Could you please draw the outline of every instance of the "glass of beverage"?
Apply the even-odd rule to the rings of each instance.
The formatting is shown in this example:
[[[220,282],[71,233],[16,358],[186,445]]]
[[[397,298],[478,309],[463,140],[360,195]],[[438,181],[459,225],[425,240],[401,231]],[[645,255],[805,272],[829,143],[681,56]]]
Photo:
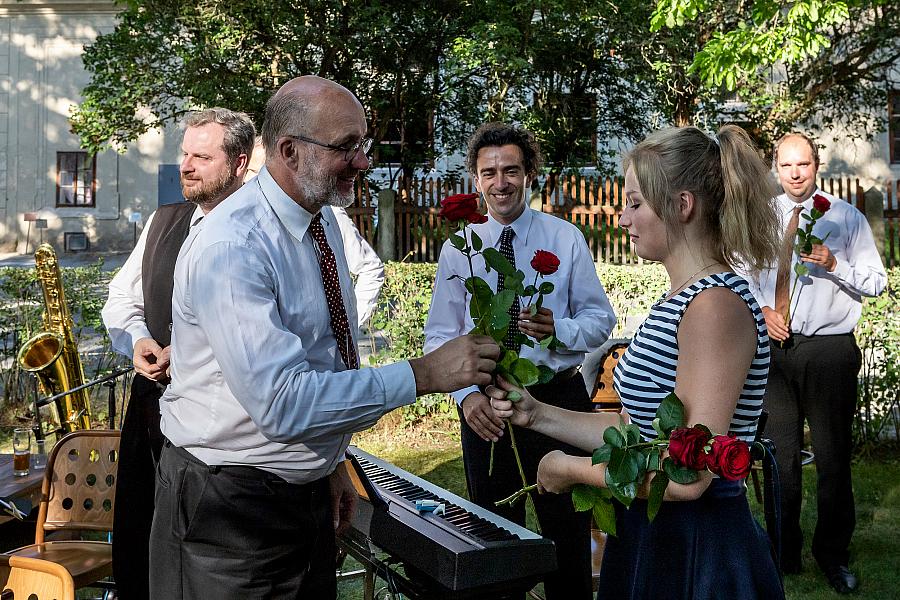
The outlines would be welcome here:
[[[31,449],[31,430],[27,428],[18,428],[14,429],[13,442],[14,457],[13,462],[15,476],[27,476],[29,472]]]
[[[31,461],[31,466],[34,468],[39,470],[45,468],[47,463],[47,454],[48,442],[44,439],[35,439],[35,451]]]

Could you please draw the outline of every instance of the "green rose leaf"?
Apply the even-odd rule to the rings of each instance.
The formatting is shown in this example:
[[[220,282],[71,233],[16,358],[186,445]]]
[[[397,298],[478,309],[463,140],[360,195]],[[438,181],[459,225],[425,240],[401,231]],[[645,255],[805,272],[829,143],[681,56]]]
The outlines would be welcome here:
[[[533,296],[537,294],[538,292],[537,288],[536,288],[532,285],[527,285],[529,286],[525,287],[522,295],[525,296]]]
[[[625,440],[624,438],[617,428],[610,426],[604,431],[603,438],[605,442],[614,448],[619,449],[623,448],[625,445]]]
[[[502,371],[507,372],[510,370],[513,363],[518,357],[517,353],[511,350],[504,349],[502,353],[501,357],[497,364],[497,368]]]
[[[539,375],[538,384],[544,384],[548,383],[552,380],[556,373],[550,368],[545,365],[538,365]]]
[[[607,481],[622,484],[637,481],[643,469],[642,456],[638,450],[627,450],[620,448],[613,448],[607,468]]]
[[[572,489],[571,494],[574,507],[577,512],[584,512],[592,509],[596,503],[604,500],[604,496],[601,489],[587,484],[576,484]]]
[[[656,418],[659,419],[659,424],[664,434],[666,439],[673,429],[683,426],[685,422],[684,409],[683,404],[673,391],[665,397],[661,402],[656,413]]]
[[[658,417],[653,419],[652,424],[653,429],[656,431],[658,438],[665,439],[665,434],[661,427],[660,420]]]
[[[671,457],[668,457],[663,460],[663,470],[670,480],[680,484],[689,484],[699,480],[699,473],[689,468],[676,465]]]
[[[648,498],[648,519],[652,522],[662,505],[666,488],[668,484],[669,480],[666,474],[660,471],[656,473],[651,482]]]
[[[808,238],[808,242],[812,245],[818,245],[822,244],[823,240],[816,236],[811,234]]]
[[[595,449],[592,455],[592,464],[594,465],[604,463],[608,463],[611,459],[611,455],[613,447],[608,444],[605,444]]]
[[[506,331],[508,328],[510,321],[510,316],[506,311],[497,312],[495,308],[491,315],[491,328],[497,333],[496,337],[492,335],[497,342],[504,340],[506,336]]]
[[[808,275],[810,269],[802,262],[797,262],[794,266],[794,270],[796,274],[800,277]]]
[[[512,390],[507,392],[506,399],[514,403],[519,402],[522,398],[522,394],[516,390]]]
[[[492,308],[494,312],[501,311],[505,313],[510,309],[515,299],[515,293],[511,290],[506,289],[499,292],[492,298]]]
[[[489,247],[484,249],[482,255],[485,261],[489,266],[508,277],[515,273],[515,267],[495,248]]]
[[[623,432],[626,439],[628,445],[632,446],[640,442],[640,430],[638,426],[632,423],[622,425]]]
[[[450,233],[449,238],[453,246],[458,250],[463,251],[466,245],[465,239],[461,236],[455,233]]]
[[[483,242],[481,238],[473,230],[471,233],[472,248],[477,252],[481,250],[483,246]]]
[[[554,289],[554,283],[547,281],[545,281],[540,284],[539,289],[540,294],[551,294]]]
[[[621,503],[627,507],[631,504],[637,494],[637,483],[633,482],[621,483],[612,483],[608,482],[608,486],[610,491]]]
[[[646,463],[648,472],[656,471],[660,469],[660,464],[661,452],[658,447],[649,448],[646,454],[647,459]]]
[[[512,364],[511,371],[514,376],[521,382],[522,386],[531,386],[538,382],[539,378],[539,371],[532,361],[524,358],[519,358]]]
[[[593,510],[594,522],[600,530],[612,536],[616,536],[616,526],[615,509],[611,501],[605,500],[595,504]]]

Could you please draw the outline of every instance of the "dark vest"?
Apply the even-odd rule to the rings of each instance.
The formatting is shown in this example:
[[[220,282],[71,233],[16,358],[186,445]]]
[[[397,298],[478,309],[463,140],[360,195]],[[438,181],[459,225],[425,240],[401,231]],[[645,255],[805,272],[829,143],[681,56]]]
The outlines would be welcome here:
[[[180,249],[188,234],[191,223],[191,218],[196,208],[195,204],[188,202],[160,206],[154,216],[148,233],[142,263],[142,283],[144,303],[144,319],[153,338],[163,347],[170,345],[171,339],[172,303],[175,264]]]

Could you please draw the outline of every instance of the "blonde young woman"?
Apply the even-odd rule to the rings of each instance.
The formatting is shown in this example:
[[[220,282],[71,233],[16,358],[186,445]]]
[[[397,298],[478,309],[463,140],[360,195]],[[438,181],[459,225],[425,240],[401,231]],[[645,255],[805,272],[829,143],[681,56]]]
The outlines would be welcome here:
[[[713,139],[695,127],[671,128],[653,133],[630,152],[624,160],[626,205],[619,223],[628,230],[638,256],[664,264],[672,286],[654,305],[617,366],[614,381],[626,414],[648,440],[656,436],[651,424],[660,400],[673,391],[683,400],[688,425],[703,423],[716,433],[729,432],[750,443],[754,438],[769,368],[769,341],[761,309],[734,267],[750,273],[774,263],[780,244],[767,169],[747,134],[737,126],[724,126]],[[669,483],[663,505],[652,524],[647,521],[645,501],[639,499],[617,514],[618,537],[609,537],[604,555],[598,598],[726,598],[734,599],[783,598],[783,590],[765,534],[749,513],[744,482],[725,481],[705,472],[697,482],[685,485]],[[601,445],[604,428],[618,423],[620,415],[575,413],[537,402],[525,391],[517,404],[504,399],[511,387],[504,382],[488,390],[495,413],[515,425],[530,428],[588,451]],[[541,492],[560,493],[581,482],[604,488],[604,467],[591,465],[591,459],[555,452],[545,455],[538,468],[537,483]]]

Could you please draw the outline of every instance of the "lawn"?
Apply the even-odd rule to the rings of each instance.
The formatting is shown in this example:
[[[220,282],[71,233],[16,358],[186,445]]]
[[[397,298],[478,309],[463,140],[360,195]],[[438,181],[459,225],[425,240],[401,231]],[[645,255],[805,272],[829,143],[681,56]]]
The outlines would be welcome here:
[[[885,449],[856,459],[853,472],[857,509],[857,526],[851,550],[851,567],[861,578],[861,590],[853,597],[868,600],[887,600],[897,598],[900,585],[900,455],[895,449]],[[381,423],[374,429],[357,436],[354,442],[367,451],[461,496],[466,494],[457,424],[449,419],[433,420],[414,428],[399,429],[390,423]],[[807,542],[803,573],[786,577],[785,584],[788,600],[815,600],[841,597],[829,588],[810,555]],[[801,524],[810,541],[816,516],[815,501],[815,473],[813,465],[804,470],[804,506]],[[357,582],[341,582],[338,596],[344,600],[361,598],[361,584]],[[751,505],[761,519],[761,507],[751,498]]]

